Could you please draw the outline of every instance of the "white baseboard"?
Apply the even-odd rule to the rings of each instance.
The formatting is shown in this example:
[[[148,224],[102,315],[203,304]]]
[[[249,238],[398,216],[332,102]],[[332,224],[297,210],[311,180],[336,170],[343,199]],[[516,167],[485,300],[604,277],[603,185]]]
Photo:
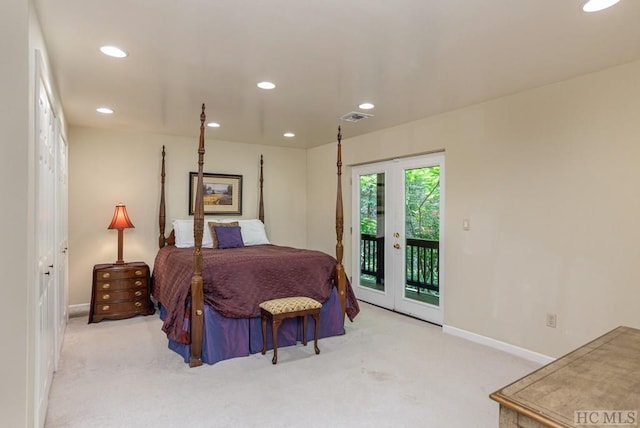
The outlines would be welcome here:
[[[90,306],[89,302],[84,304],[69,305],[68,307],[69,318],[75,317],[78,317],[89,316]]]
[[[460,337],[468,340],[500,350],[525,359],[545,365],[554,361],[555,358],[526,349],[504,342],[454,327],[446,325],[443,325],[442,329],[445,333]]]

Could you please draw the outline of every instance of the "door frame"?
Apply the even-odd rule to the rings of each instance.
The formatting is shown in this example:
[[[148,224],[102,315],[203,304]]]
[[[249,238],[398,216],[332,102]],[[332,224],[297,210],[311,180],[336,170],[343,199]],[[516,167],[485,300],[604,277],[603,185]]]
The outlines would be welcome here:
[[[352,263],[353,269],[352,282],[357,297],[363,301],[440,325],[444,324],[445,282],[445,155],[443,151],[427,154],[359,165],[351,167],[352,193]],[[432,166],[440,165],[439,257],[439,301],[437,306],[406,298],[404,294],[406,253],[405,214],[405,189],[404,170]],[[360,285],[360,193],[359,176],[376,173],[385,173],[385,223],[384,228],[385,244],[385,291],[374,290]],[[393,234],[400,233],[401,252],[392,245],[398,242]]]

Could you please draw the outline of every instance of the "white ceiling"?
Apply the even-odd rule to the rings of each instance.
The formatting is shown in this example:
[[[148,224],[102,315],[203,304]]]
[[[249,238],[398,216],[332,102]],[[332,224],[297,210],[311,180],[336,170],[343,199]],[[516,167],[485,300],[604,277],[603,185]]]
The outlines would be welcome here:
[[[221,128],[207,130],[207,137],[221,140],[309,148],[335,141],[338,124],[347,138],[612,66],[640,58],[640,0],[624,0],[604,12],[587,14],[580,10],[581,0],[268,0],[34,0],[38,12],[67,120],[70,125],[130,130],[198,137],[200,105],[206,103],[207,121],[219,121]],[[339,122],[338,117],[357,109],[363,100],[375,103],[374,117],[355,123]],[[106,44],[117,45],[131,54],[123,60],[101,55],[99,47]],[[255,84],[265,79],[277,84],[275,91],[259,90]],[[112,116],[98,115],[94,109],[104,104],[116,110]],[[296,132],[293,140],[282,137],[285,131]]]

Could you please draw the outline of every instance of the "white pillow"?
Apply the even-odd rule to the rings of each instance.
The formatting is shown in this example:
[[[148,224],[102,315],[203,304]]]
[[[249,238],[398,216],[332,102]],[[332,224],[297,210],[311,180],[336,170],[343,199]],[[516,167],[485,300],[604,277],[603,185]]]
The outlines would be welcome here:
[[[195,246],[193,229],[194,221],[192,220],[177,220],[177,219],[172,222],[175,235],[175,246],[179,248],[189,248]],[[202,247],[207,248],[213,248],[213,239],[209,228],[205,221],[203,238],[202,243]]]
[[[266,235],[264,224],[258,219],[252,219],[248,220],[238,220],[239,225],[241,228],[241,233],[243,240],[244,245],[248,246],[264,244],[270,244],[270,243]]]

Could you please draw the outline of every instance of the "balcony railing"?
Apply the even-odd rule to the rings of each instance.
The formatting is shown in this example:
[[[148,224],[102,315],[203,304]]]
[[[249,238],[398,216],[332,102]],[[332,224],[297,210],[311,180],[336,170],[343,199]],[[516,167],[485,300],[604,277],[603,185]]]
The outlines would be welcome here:
[[[408,238],[406,242],[406,286],[419,294],[424,291],[439,292],[439,241]],[[384,284],[384,237],[378,237],[368,234],[361,234],[361,249],[360,270],[361,274],[369,275],[375,277],[378,284]]]
[[[418,294],[423,290],[430,290],[435,292],[439,292],[439,241],[435,241],[410,238],[406,240],[406,285],[416,287]]]
[[[375,235],[365,234],[361,234],[361,263],[360,270],[362,274],[374,276],[377,284],[384,284],[384,237],[377,238]]]

